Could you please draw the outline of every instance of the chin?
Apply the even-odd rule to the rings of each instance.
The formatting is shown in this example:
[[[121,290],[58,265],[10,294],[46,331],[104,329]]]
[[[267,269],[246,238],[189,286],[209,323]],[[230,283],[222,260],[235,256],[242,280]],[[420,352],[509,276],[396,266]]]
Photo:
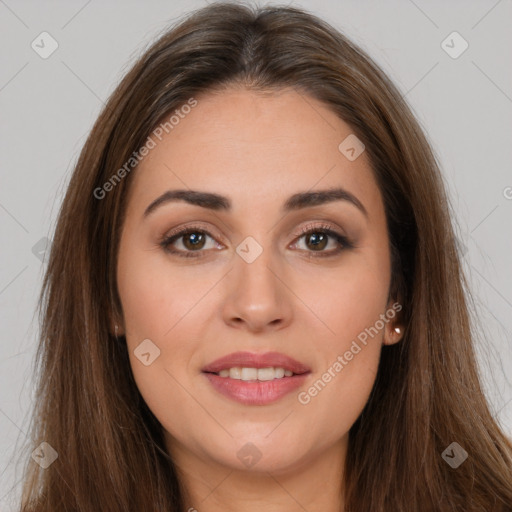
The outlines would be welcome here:
[[[260,436],[250,436],[246,435],[241,439],[233,440],[229,446],[221,447],[221,453],[212,453],[211,456],[219,463],[233,470],[264,474],[270,472],[274,474],[285,474],[301,467],[305,462],[308,454],[299,452],[299,446],[289,444],[289,443],[284,444],[282,436],[276,436],[272,439],[272,434],[268,435],[271,429]],[[304,450],[304,442],[300,446]]]

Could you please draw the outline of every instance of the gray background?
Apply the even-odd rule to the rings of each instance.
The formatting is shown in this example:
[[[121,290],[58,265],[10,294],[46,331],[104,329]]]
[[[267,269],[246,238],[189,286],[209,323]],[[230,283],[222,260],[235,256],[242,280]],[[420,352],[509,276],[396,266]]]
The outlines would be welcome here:
[[[26,437],[33,399],[32,367],[38,331],[34,310],[44,268],[44,236],[51,240],[57,213],[75,161],[100,108],[137,55],[179,16],[207,2],[201,1],[79,1],[28,1],[0,0],[1,65],[0,70],[0,155],[1,161],[0,214],[1,263],[0,268],[0,308],[2,341],[0,347],[0,510],[14,510],[13,504],[18,497],[22,463],[15,462]],[[400,0],[382,2],[368,1],[304,0],[290,3],[313,11],[341,30],[359,44],[388,72],[409,102],[432,143],[444,173],[464,254],[465,271],[474,291],[480,325],[486,339],[477,346],[485,388],[493,410],[506,432],[512,435],[512,245],[510,228],[512,209],[512,89],[511,0],[440,1]],[[50,33],[60,46],[45,60],[30,47],[43,30]],[[466,51],[453,59],[440,44],[455,30],[470,44]],[[460,39],[447,38],[452,52],[462,49]]]

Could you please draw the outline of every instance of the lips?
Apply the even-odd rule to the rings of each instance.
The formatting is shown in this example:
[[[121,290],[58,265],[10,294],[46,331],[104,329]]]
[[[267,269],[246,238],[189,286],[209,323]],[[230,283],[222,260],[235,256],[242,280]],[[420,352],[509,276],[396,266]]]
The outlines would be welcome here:
[[[235,352],[220,358],[202,368],[202,372],[207,373],[217,373],[223,370],[237,367],[258,368],[279,367],[291,371],[297,375],[308,373],[311,371],[308,366],[284,354],[276,352],[269,352],[261,354],[257,354],[248,352]]]

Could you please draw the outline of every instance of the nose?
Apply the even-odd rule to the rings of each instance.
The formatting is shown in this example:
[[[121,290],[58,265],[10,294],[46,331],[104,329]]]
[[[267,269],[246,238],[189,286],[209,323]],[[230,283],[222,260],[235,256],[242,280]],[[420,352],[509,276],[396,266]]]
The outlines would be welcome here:
[[[249,263],[236,254],[233,267],[226,277],[228,284],[223,309],[223,317],[225,324],[252,332],[263,332],[284,329],[292,320],[292,302],[293,294],[287,281],[287,277],[272,255],[270,249],[265,249],[255,260]]]

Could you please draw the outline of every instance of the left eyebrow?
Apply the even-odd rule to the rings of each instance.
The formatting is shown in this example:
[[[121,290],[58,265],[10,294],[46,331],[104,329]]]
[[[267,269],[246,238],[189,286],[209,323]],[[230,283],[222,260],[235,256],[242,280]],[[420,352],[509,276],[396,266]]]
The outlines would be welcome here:
[[[317,191],[310,191],[297,193],[291,196],[285,203],[282,209],[283,213],[304,208],[316,206],[335,201],[347,201],[356,207],[368,218],[368,213],[365,207],[357,197],[345,189],[340,187]]]
[[[215,193],[206,192],[191,190],[168,190],[152,202],[146,209],[143,216],[146,217],[159,207],[167,203],[177,201],[183,201],[193,205],[218,211],[220,210],[231,211],[232,207],[232,203],[229,198]],[[332,188],[324,190],[299,192],[289,197],[284,204],[281,210],[284,213],[291,211],[320,205],[335,201],[347,201],[356,207],[368,218],[368,213],[365,207],[358,198],[348,191],[342,188]]]

